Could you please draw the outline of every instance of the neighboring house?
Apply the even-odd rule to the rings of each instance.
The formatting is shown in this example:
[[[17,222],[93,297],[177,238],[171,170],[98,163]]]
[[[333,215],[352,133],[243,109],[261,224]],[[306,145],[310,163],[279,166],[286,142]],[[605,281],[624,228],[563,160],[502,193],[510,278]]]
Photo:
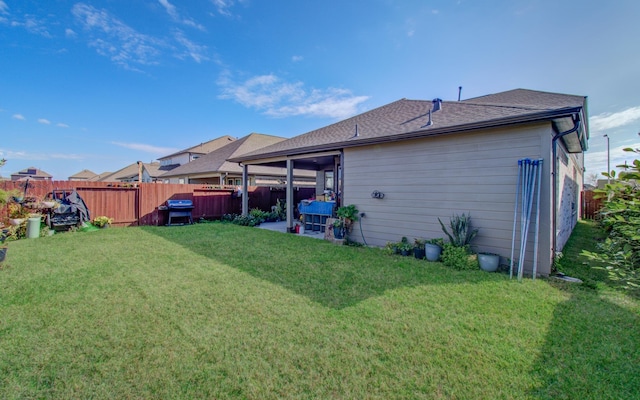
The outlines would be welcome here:
[[[95,179],[98,175],[92,171],[85,169],[69,177],[68,178],[69,181],[90,181],[95,180]]]
[[[177,152],[160,158],[158,159],[162,168],[166,171],[191,162],[195,160],[236,140],[235,138],[228,135],[226,135],[212,140]],[[178,183],[177,181],[165,182],[168,183]]]
[[[27,169],[11,174],[11,180],[15,181],[28,179],[31,180],[39,180],[52,181],[52,176],[45,172],[34,167],[28,167]]]
[[[123,168],[100,179],[99,181],[104,182],[157,182],[159,176],[165,172],[159,162],[145,163],[139,161]]]
[[[236,157],[285,140],[285,138],[256,133],[252,133],[244,137],[231,142],[225,146],[204,155],[193,161],[175,168],[161,175],[160,178],[166,182],[221,185],[230,185],[241,186],[243,168],[236,162],[228,162],[229,158]],[[286,179],[286,168],[256,166],[258,167],[252,168],[248,181],[248,185],[267,186],[282,185]],[[295,171],[294,177],[296,185],[314,186],[315,182],[315,173],[308,171]]]
[[[437,218],[447,223],[453,214],[470,213],[472,224],[480,230],[473,244],[474,250],[498,253],[508,265],[511,252],[519,158],[543,159],[539,228],[538,274],[548,275],[556,253],[561,251],[578,219],[584,167],[584,152],[587,148],[588,133],[587,97],[518,89],[460,101],[428,101],[403,99],[350,118],[230,160],[243,163],[247,175],[257,167],[272,166],[309,169],[316,172],[319,192],[328,181],[342,204],[355,204],[365,216],[349,238],[379,247],[403,237],[430,238],[445,237]],[[532,271],[533,227],[528,235],[529,242],[525,259],[525,271]],[[293,207],[288,207],[288,228],[293,229]],[[242,212],[247,212],[248,205],[244,199]],[[286,199],[293,199],[289,185]],[[515,239],[519,244],[519,227]]]

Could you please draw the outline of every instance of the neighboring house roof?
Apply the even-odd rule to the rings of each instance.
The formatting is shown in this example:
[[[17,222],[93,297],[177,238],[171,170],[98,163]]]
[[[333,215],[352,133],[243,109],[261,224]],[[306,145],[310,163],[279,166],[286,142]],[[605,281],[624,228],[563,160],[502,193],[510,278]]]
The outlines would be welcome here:
[[[252,133],[244,137],[234,141],[219,149],[209,153],[189,163],[180,166],[168,172],[164,173],[161,177],[166,178],[207,173],[217,173],[221,172],[234,173],[242,173],[242,167],[236,162],[232,162],[226,161],[232,157],[236,157],[248,152],[251,152],[270,145],[284,141],[286,138],[256,133]],[[266,166],[261,169],[253,168],[251,172],[253,175],[263,173],[270,174],[283,172]]]
[[[218,149],[236,140],[233,136],[225,135],[207,142],[199,144],[159,158],[159,160],[163,160],[169,158],[182,154],[188,153],[195,154],[206,154]]]
[[[97,174],[92,171],[85,169],[73,175],[68,178],[70,180],[91,180],[97,176]]]
[[[115,172],[100,179],[100,181],[105,182],[113,182],[117,181],[133,179],[138,177],[139,167],[137,163],[133,163]],[[147,172],[151,178],[156,178],[162,173],[159,161],[151,163],[143,163],[143,167]]]
[[[108,171],[107,171],[97,174],[97,175],[90,179],[90,181],[102,181],[103,179],[104,178],[112,174],[112,172]]]
[[[290,155],[333,150],[348,147],[379,143],[493,127],[529,122],[547,120],[559,117],[567,118],[570,114],[579,112],[585,107],[586,97],[543,92],[520,89],[459,101],[441,101],[441,110],[433,111],[436,100],[432,101],[402,99],[322,128],[309,132],[244,155],[231,158],[231,162],[238,162]]]
[[[44,171],[38,169],[34,167],[28,167],[28,168],[18,172],[11,174],[11,180],[22,180],[27,178],[37,180],[51,180],[52,176]]]

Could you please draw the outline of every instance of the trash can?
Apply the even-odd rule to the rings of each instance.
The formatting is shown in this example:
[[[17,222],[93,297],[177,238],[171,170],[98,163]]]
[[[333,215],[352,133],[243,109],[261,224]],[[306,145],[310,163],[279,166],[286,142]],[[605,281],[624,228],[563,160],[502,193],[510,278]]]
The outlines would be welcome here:
[[[38,238],[40,235],[40,230],[41,218],[39,217],[30,217],[27,222],[26,233],[27,238]]]

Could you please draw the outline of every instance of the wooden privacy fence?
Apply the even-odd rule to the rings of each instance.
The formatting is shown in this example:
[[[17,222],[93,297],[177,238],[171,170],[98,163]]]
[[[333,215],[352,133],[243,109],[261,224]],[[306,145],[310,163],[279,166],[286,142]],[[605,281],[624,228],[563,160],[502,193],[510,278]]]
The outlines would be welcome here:
[[[603,205],[603,199],[595,199],[594,196],[595,193],[592,191],[581,191],[582,209],[582,219],[586,219],[593,220],[598,218],[598,214]]]
[[[92,218],[103,215],[113,219],[113,225],[123,226],[144,225],[165,225],[168,213],[157,209],[170,199],[184,199],[193,201],[192,215],[195,221],[200,218],[211,219],[221,218],[224,214],[241,213],[242,201],[235,187],[214,187],[210,185],[196,184],[124,183],[68,181],[29,181],[25,192],[25,181],[1,181],[0,188],[6,191],[17,190],[28,198],[33,198],[37,201],[43,200],[55,190],[77,191],[85,202]],[[269,211],[278,199],[284,201],[286,197],[285,188],[249,186],[249,207]],[[303,199],[313,196],[315,188],[300,188],[295,191],[294,200],[296,204]],[[3,219],[8,214],[4,208],[0,213]]]

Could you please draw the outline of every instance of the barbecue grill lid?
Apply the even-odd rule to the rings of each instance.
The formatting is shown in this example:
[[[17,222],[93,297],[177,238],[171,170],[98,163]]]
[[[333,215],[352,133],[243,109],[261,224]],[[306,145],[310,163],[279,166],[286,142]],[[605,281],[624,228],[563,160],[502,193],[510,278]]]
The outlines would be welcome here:
[[[191,200],[187,199],[175,199],[173,200],[168,200],[167,199],[166,204],[168,208],[184,208],[193,207],[193,203]]]

